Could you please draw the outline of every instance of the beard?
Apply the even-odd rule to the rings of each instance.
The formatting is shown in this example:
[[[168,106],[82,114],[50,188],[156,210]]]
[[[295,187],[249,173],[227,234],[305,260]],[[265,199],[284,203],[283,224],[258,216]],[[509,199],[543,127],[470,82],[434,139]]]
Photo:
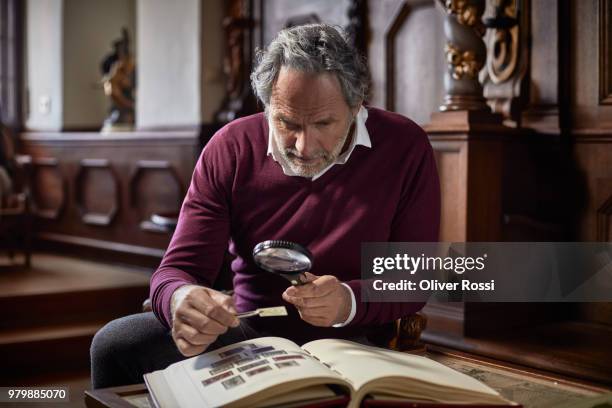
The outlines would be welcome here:
[[[308,157],[302,157],[295,147],[285,147],[280,144],[277,136],[277,132],[271,120],[269,122],[269,126],[272,131],[273,143],[275,143],[277,150],[280,156],[278,159],[281,166],[285,171],[288,170],[294,174],[303,177],[311,178],[330,165],[335,162],[341,153],[346,141],[350,134],[352,126],[354,122],[354,116],[349,121],[347,128],[343,135],[338,138],[330,152],[322,149],[315,152]]]

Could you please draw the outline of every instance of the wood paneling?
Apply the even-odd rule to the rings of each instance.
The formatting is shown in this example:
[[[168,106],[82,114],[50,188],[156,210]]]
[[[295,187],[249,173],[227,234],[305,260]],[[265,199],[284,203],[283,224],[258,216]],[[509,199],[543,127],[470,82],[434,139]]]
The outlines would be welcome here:
[[[559,68],[560,62],[560,47],[567,46],[560,43],[560,3],[556,0],[539,0],[529,2],[531,14],[530,60],[529,75],[529,104],[523,113],[523,126],[535,129],[543,133],[558,133],[560,128],[559,114],[560,106],[560,87],[567,85],[560,76]]]
[[[431,113],[437,111],[443,97],[442,80],[445,68],[444,53],[444,39],[441,12],[435,8],[433,1],[426,1],[416,2],[403,2],[391,21],[385,34],[386,94],[386,108],[403,114],[418,123],[423,124],[429,122]]]
[[[21,139],[23,152],[32,156],[34,171],[33,195],[38,208],[39,221],[35,223],[37,235],[45,245],[53,243],[66,247],[75,247],[97,249],[105,254],[114,253],[126,255],[124,260],[130,262],[130,257],[139,263],[148,258],[147,265],[156,265],[167,246],[171,235],[171,230],[152,233],[141,226],[142,221],[148,219],[154,211],[178,211],[191,177],[194,165],[200,151],[199,130],[189,131],[140,132],[105,135],[94,133],[23,133]]]
[[[599,0],[599,88],[600,88],[599,103],[607,105],[612,104],[612,25],[612,2],[609,0]]]
[[[581,134],[574,146],[574,155],[578,168],[582,175],[584,182],[585,196],[582,210],[578,216],[577,234],[576,239],[583,241],[607,241],[612,239],[610,234],[612,209],[610,205],[612,201],[612,138],[604,139],[600,136],[587,139]]]
[[[582,1],[578,2],[571,2],[571,40],[572,58],[571,65],[572,71],[571,82],[571,106],[572,128],[587,131],[593,136],[598,134],[597,130],[603,129],[608,130],[612,129],[612,106],[606,102],[608,96],[610,84],[609,80],[612,75],[612,67],[609,62],[610,35],[609,16],[609,1]]]
[[[131,206],[137,209],[143,221],[149,219],[152,214],[157,213],[178,213],[180,209],[180,205],[185,193],[184,183],[177,174],[173,164],[166,160],[160,160],[156,161],[148,160],[139,160],[136,164],[135,170],[130,179]]]
[[[119,201],[119,183],[114,171],[112,168],[108,159],[81,159],[75,182],[75,202],[81,214],[81,219],[83,223],[92,225],[105,226],[109,226],[115,217],[120,206]]]
[[[612,241],[612,178],[605,178],[597,180],[597,187],[596,194],[598,198],[596,202],[600,204],[596,211],[596,220],[597,224],[596,237],[596,241],[607,242]]]
[[[32,162],[32,193],[34,213],[37,217],[54,220],[59,218],[62,214],[67,200],[67,184],[61,170],[57,159],[52,157],[35,157]]]
[[[488,114],[463,111],[437,113],[432,116],[432,122],[425,127],[436,156],[441,186],[441,227],[440,240],[454,242],[477,241],[500,241],[502,236],[502,182],[505,158],[503,148],[504,140],[513,133],[512,129],[505,128],[500,125],[501,117]]]
[[[441,187],[441,219],[440,240],[446,242],[464,242],[466,238],[466,197],[467,189],[465,188],[467,171],[467,144],[459,141],[447,141],[432,139],[432,146],[434,150],[438,171]]]

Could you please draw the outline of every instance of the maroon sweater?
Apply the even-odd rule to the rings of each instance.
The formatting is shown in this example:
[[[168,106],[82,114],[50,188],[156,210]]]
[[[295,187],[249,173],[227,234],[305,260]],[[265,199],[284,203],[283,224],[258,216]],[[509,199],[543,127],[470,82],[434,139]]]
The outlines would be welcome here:
[[[155,314],[167,326],[171,325],[170,300],[174,290],[187,283],[211,286],[215,280],[227,249],[237,257],[232,264],[236,305],[239,312],[257,308],[285,304],[291,312],[289,317],[250,319],[260,330],[299,341],[328,337],[349,337],[361,333],[365,326],[386,323],[419,310],[423,303],[361,303],[360,288],[360,247],[362,242],[387,241],[429,242],[438,240],[440,204],[439,182],[433,153],[426,134],[418,125],[401,115],[369,107],[366,125],[372,144],[371,149],[357,144],[347,163],[335,165],[314,182],[307,178],[286,176],[277,162],[267,154],[268,124],[262,113],[236,120],[222,128],[206,145],[196,165],[190,186],[183,203],[177,227],[161,264],[152,277],[150,293]],[[257,243],[270,239],[289,240],[307,246],[314,255],[314,266],[311,272],[317,275],[331,274],[349,285],[355,294],[357,305],[356,316],[345,328],[316,328],[301,320],[293,307],[282,300],[281,294],[289,285],[285,279],[259,269],[252,260],[252,249]]]

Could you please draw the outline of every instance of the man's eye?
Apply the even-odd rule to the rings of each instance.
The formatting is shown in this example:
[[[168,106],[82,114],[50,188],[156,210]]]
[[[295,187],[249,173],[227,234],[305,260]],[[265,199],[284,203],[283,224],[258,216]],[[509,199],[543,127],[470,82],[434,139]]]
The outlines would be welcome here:
[[[283,127],[289,130],[299,130],[299,125],[289,122],[282,120],[281,119],[281,123]]]

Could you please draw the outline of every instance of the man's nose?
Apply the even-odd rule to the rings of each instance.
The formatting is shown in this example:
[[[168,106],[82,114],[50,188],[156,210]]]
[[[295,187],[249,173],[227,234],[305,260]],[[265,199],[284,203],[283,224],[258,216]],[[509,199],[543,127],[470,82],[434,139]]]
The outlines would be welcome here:
[[[307,158],[311,158],[311,156],[316,150],[316,143],[311,134],[306,129],[302,129],[297,135],[296,139],[295,148],[301,157]]]

